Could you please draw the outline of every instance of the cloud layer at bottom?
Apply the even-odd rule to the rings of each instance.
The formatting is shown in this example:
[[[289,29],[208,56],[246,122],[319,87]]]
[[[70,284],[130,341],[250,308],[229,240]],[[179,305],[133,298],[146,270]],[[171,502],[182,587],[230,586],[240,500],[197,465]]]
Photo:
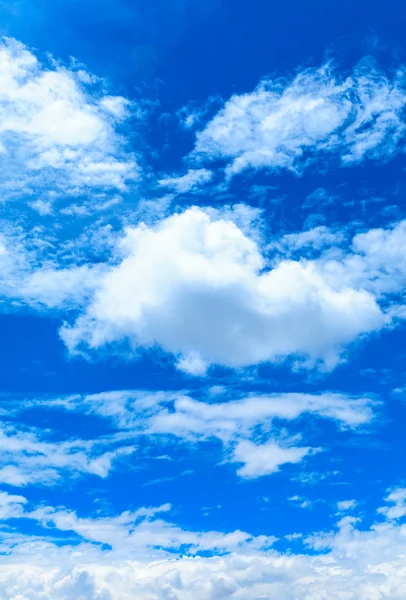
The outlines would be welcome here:
[[[404,558],[406,550],[405,527],[389,523],[376,524],[368,531],[357,530],[352,517],[343,517],[336,534],[321,534],[308,541],[316,548],[327,545],[332,548],[320,554],[282,554],[274,550],[236,552],[222,556],[200,557],[162,554],[154,559],[117,561],[90,547],[59,548],[55,545],[32,541],[22,545],[14,556],[4,558],[0,570],[0,597],[15,600],[73,600],[186,600],[192,598],[196,600],[212,600],[228,598],[291,600],[403,600],[406,594],[406,571]]]

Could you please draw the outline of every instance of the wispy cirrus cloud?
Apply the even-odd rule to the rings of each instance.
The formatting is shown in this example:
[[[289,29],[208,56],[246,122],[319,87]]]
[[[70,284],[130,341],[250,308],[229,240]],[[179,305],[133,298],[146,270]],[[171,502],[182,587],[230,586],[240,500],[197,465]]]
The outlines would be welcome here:
[[[78,415],[82,414],[103,419],[114,427],[115,432],[110,441],[119,440],[121,446],[127,443],[134,447],[145,435],[151,446],[160,452],[171,453],[168,436],[188,445],[218,441],[222,445],[223,463],[239,463],[237,474],[242,477],[251,479],[274,473],[285,465],[299,463],[306,457],[318,453],[321,447],[306,445],[306,440],[289,430],[299,419],[329,420],[335,423],[338,429],[362,433],[374,420],[380,404],[371,397],[355,397],[327,392],[320,394],[303,394],[297,393],[240,395],[237,399],[227,396],[214,399],[197,400],[185,393],[175,392],[151,392],[132,390],[97,394],[88,396],[78,395],[52,399],[27,401],[24,405],[25,409],[39,408],[50,414],[54,411],[68,411]],[[12,403],[10,409],[12,413],[19,409]],[[213,456],[217,461],[218,450],[213,449]]]
[[[404,72],[402,68],[392,75],[384,74],[370,59],[365,59],[346,78],[337,72],[333,64],[327,64],[318,69],[312,68],[300,72],[292,79],[264,79],[253,92],[232,96],[223,107],[197,134],[193,158],[203,162],[221,160],[225,162],[227,175],[232,176],[247,169],[285,169],[299,173],[321,157],[337,155],[342,165],[358,163],[366,159],[386,159],[401,151],[406,129],[405,124],[406,90]]]
[[[166,188],[169,188],[179,193],[184,193],[192,191],[195,191],[206,184],[210,182],[213,176],[212,172],[206,169],[191,169],[184,175],[166,177],[158,181],[159,185]]]
[[[24,496],[14,495],[0,491],[0,520],[21,519],[35,521],[51,533],[71,532],[77,536],[76,543],[89,542],[98,546],[106,545],[110,548],[107,553],[118,559],[122,559],[129,555],[142,557],[145,551],[151,556],[158,558],[167,557],[169,552],[183,548],[191,556],[202,552],[227,553],[237,550],[261,550],[271,547],[276,540],[275,536],[253,536],[247,532],[237,531],[227,533],[212,531],[188,531],[162,519],[160,516],[171,511],[171,505],[167,503],[157,507],[142,507],[132,511],[126,511],[118,515],[94,516],[79,517],[76,512],[63,507],[45,506],[32,506]]]
[[[2,410],[2,416],[0,426],[0,483],[15,487],[40,486],[59,486],[80,477],[91,475],[105,479],[114,468],[117,462],[125,460],[137,450],[133,444],[126,443],[109,436],[92,439],[81,439],[77,436],[71,437],[62,436],[61,428],[44,429],[27,425],[24,420],[14,419],[10,420],[17,412],[11,407],[6,408],[4,403]]]

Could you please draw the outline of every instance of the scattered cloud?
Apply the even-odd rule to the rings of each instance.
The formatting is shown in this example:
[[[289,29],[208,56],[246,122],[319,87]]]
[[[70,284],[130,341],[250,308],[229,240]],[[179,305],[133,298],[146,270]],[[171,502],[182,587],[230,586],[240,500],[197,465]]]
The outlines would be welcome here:
[[[264,79],[252,93],[233,95],[197,135],[193,157],[202,162],[221,159],[226,161],[226,173],[230,177],[246,169],[287,169],[299,174],[320,155],[338,154],[343,165],[354,164],[366,159],[385,159],[402,150],[405,128],[403,114],[406,104],[404,73],[400,69],[392,78],[380,71],[372,61],[366,59],[346,78],[338,74],[331,63],[316,69],[306,69],[291,79]]]
[[[288,497],[288,501],[293,503],[297,507],[304,509],[313,509],[317,503],[325,501],[323,499],[311,500],[303,496],[295,495],[296,496]],[[299,539],[303,536],[300,534],[292,534],[287,536],[286,535],[286,539],[292,540]]]
[[[103,88],[103,82],[80,70],[63,66],[51,60],[43,65],[25,45],[11,38],[3,38],[0,43],[0,79],[2,94],[0,106],[0,161],[2,173],[0,184],[3,199],[10,197],[30,199],[33,207],[41,214],[50,213],[50,202],[56,197],[82,196],[92,189],[100,191],[118,190],[125,191],[129,182],[139,179],[140,169],[135,156],[127,147],[117,128],[120,123],[131,111],[131,105],[124,97],[107,95]]]
[[[244,478],[255,478],[273,473],[278,471],[281,465],[289,463],[298,463],[313,450],[309,447],[287,446],[282,446],[272,441],[259,445],[257,445],[250,441],[245,440],[237,444],[233,454],[233,462],[243,463],[242,467],[238,469],[237,474]]]
[[[298,463],[304,458],[318,452],[321,448],[299,445],[301,441],[297,436],[288,433],[290,425],[300,418],[307,417],[332,420],[340,430],[348,429],[361,431],[374,420],[378,403],[369,397],[354,398],[345,395],[326,393],[317,395],[305,394],[254,394],[236,399],[216,397],[217,401],[198,401],[183,393],[128,391],[105,393],[87,396],[80,395],[56,399],[34,400],[25,408],[34,407],[47,411],[60,410],[100,417],[109,421],[116,431],[109,444],[117,438],[121,445],[131,443],[130,449],[141,436],[148,436],[149,444],[158,446],[160,452],[167,452],[167,437],[173,436],[183,443],[190,444],[219,441],[223,447],[224,463],[243,463],[236,473],[243,478],[255,478],[277,472],[280,466],[289,463]],[[107,458],[101,459],[90,464],[106,464]],[[11,413],[19,409],[12,404]],[[117,454],[124,451],[119,448]]]
[[[356,500],[352,499],[353,500],[345,500],[337,502],[337,507],[339,512],[346,512],[353,509],[357,504]]]
[[[206,169],[197,169],[199,170],[190,169],[185,175],[176,177],[174,176],[158,180],[159,185],[163,187],[170,188],[179,193],[184,193],[192,191],[195,191],[211,181],[213,174],[212,172]]]
[[[302,232],[286,234],[275,243],[275,248],[282,252],[286,257],[296,252],[300,252],[302,256],[306,250],[316,251],[340,245],[345,240],[345,236],[342,231],[335,232],[324,226],[318,226]]]
[[[247,549],[259,550],[271,547],[277,539],[272,536],[253,536],[245,532],[237,531],[226,533],[213,531],[203,532],[186,531],[157,517],[171,510],[171,504],[165,504],[158,507],[143,507],[133,511],[127,511],[117,516],[80,517],[75,512],[62,507],[38,506],[31,510],[25,497],[12,495],[2,492],[0,496],[0,519],[4,521],[11,519],[24,519],[36,522],[53,533],[70,532],[78,536],[79,540],[109,547],[108,553],[118,559],[123,559],[129,555],[142,557],[146,550],[150,556],[163,557],[168,556],[168,552],[183,550],[192,556],[201,552],[224,553]]]
[[[92,475],[102,478],[106,478],[114,467],[115,463],[124,459],[135,452],[135,447],[110,437],[86,440],[80,439],[55,439],[56,430],[29,427],[22,421],[8,422],[9,417],[13,415],[13,408],[9,412],[4,406],[2,410],[3,418],[0,427],[0,483],[16,487],[23,487],[31,485],[50,486],[65,484],[70,480],[86,475]]]
[[[397,520],[402,518],[406,516],[406,488],[397,488],[392,490],[389,495],[385,498],[385,502],[390,505],[382,507],[378,509],[378,513],[384,515],[386,519],[391,520]]]

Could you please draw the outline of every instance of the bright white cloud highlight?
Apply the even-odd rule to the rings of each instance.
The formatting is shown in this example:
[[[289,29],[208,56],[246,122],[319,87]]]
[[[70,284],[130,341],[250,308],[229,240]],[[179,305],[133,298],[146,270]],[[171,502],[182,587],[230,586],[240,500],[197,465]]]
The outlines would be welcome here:
[[[380,71],[371,61],[365,60],[346,78],[337,75],[331,65],[305,70],[292,79],[264,79],[253,92],[232,96],[218,113],[197,136],[193,156],[200,161],[222,159],[227,161],[227,172],[230,177],[248,168],[287,169],[300,173],[317,156],[335,153],[339,154],[343,164],[355,163],[367,158],[377,159],[388,157],[401,149],[405,131],[404,112],[406,101],[404,74],[400,71],[390,78]]]

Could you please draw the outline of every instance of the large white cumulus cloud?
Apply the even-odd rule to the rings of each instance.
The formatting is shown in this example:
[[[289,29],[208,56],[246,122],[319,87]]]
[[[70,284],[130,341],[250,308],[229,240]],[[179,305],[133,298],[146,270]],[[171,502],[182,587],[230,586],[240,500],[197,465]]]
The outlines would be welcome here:
[[[241,367],[267,361],[277,361],[293,355],[311,366],[320,361],[328,370],[340,361],[343,347],[360,336],[383,327],[384,317],[373,296],[364,290],[329,285],[313,262],[281,261],[274,269],[268,267],[258,245],[250,239],[231,221],[212,219],[201,209],[193,208],[163,220],[154,227],[141,226],[127,230],[122,246],[127,256],[104,276],[91,304],[73,326],[62,329],[62,336],[72,352],[83,344],[94,349],[128,339],[133,349],[157,346],[178,357],[180,368],[191,373],[202,374],[210,364]]]

